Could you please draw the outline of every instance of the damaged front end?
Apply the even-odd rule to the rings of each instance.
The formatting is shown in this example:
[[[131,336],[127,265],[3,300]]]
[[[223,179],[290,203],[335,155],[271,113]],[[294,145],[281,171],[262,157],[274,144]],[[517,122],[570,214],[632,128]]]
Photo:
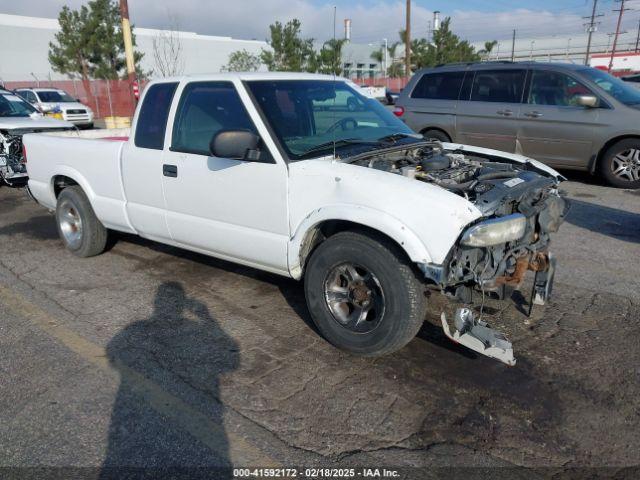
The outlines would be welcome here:
[[[24,186],[28,179],[25,161],[23,151],[22,136],[14,134],[10,132],[0,130],[0,186],[3,182],[10,186]]]
[[[482,314],[477,320],[470,308],[477,296],[483,299],[487,294],[504,300],[510,290],[520,287],[528,270],[535,274],[532,302],[542,304],[548,300],[552,288],[555,260],[549,251],[550,235],[557,231],[568,210],[568,203],[559,195],[558,184],[563,178],[535,162],[514,160],[497,152],[481,153],[467,150],[463,147],[445,148],[440,143],[430,142],[371,155],[361,155],[353,159],[352,163],[401,175],[420,181],[437,185],[471,202],[483,214],[478,220],[464,228],[443,264],[418,264],[425,278],[462,305],[457,311],[451,329],[444,313],[441,320],[446,335],[453,340],[481,353],[511,365],[515,364],[511,345],[505,337],[482,321]]]
[[[551,294],[556,261],[549,250],[551,233],[557,232],[568,210],[568,205],[558,192],[558,179],[523,167],[513,166],[504,170],[509,175],[504,177],[497,173],[483,183],[479,180],[475,184],[476,191],[472,201],[484,214],[482,218],[465,229],[438,273],[438,283],[442,290],[465,306],[456,310],[453,322],[455,330],[451,330],[444,311],[441,317],[444,332],[451,339],[473,350],[511,365],[516,364],[511,343],[499,332],[490,328],[482,319],[482,312],[478,320],[468,306],[473,304],[476,296],[484,297],[490,295],[499,299],[507,298],[512,290],[520,287],[528,270],[534,274],[529,313],[533,304],[545,304]],[[491,169],[494,159],[482,163],[484,168]],[[429,276],[429,269],[425,269],[425,274]],[[439,269],[430,266],[431,271]],[[478,187],[485,191],[477,192]],[[503,162],[498,162],[502,169]]]

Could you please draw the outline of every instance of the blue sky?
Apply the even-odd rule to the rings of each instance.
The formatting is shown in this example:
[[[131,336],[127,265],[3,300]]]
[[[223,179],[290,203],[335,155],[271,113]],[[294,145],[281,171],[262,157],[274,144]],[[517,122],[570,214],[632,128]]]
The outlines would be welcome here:
[[[264,40],[268,35],[268,25],[277,20],[286,21],[295,17],[302,21],[304,35],[322,41],[331,37],[332,31],[333,5],[337,5],[338,33],[342,35],[342,22],[344,18],[353,18],[352,41],[360,43],[380,43],[384,37],[391,42],[398,39],[398,30],[404,27],[405,0],[232,0],[129,0],[131,16],[137,27],[165,28],[171,25],[170,18],[177,15],[180,29],[205,34]],[[433,10],[440,9],[443,17],[451,15],[453,31],[470,42],[510,38],[512,29],[517,29],[519,38],[538,38],[559,35],[578,35],[584,33],[584,16],[590,14],[592,0],[526,0],[520,1],[498,0],[412,0],[412,30],[415,36],[428,36]],[[0,13],[50,17],[55,17],[64,3],[75,9],[87,0],[0,0]],[[616,13],[611,11],[618,6],[611,0],[599,0],[598,12],[606,15],[601,19],[600,32],[611,32],[615,27]],[[635,32],[640,18],[640,0],[628,0],[628,7],[633,8],[625,17],[622,28]]]

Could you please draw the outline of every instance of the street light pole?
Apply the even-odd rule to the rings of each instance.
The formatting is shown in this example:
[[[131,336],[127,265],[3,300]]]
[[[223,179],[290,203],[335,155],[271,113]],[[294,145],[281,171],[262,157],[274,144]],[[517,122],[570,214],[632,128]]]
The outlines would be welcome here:
[[[134,108],[136,101],[134,93],[134,86],[136,82],[135,62],[134,57],[132,36],[129,18],[128,4],[127,0],[120,0],[119,3],[124,41],[126,65],[128,77],[129,89]]]

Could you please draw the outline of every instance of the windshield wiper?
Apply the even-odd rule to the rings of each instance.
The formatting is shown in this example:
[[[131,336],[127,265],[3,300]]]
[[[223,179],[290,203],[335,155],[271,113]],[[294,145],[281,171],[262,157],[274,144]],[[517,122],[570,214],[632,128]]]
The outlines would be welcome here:
[[[418,140],[422,138],[419,134],[410,134],[399,132],[380,137],[378,140],[379,142],[394,143],[401,139],[406,138],[412,138]]]
[[[364,140],[356,138],[348,138],[346,139],[341,139],[334,141],[330,141],[320,144],[309,149],[303,152],[300,156],[301,158],[316,153],[330,149],[335,147],[339,147],[349,145],[364,145],[379,146],[384,144],[384,142],[378,141]]]

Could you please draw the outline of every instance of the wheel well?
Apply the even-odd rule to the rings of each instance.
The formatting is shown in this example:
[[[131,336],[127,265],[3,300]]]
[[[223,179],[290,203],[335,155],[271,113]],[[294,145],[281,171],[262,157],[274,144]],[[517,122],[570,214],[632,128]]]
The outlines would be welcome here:
[[[367,235],[375,239],[379,239],[395,247],[410,265],[413,263],[404,249],[397,241],[380,231],[362,224],[350,221],[342,220],[325,220],[311,229],[306,235],[300,253],[300,264],[302,267],[303,272],[313,251],[325,240],[338,233],[346,231],[356,231]]]
[[[442,133],[451,141],[452,139],[451,135],[448,134],[444,129],[437,127],[426,127],[419,132],[424,135],[427,131],[438,131]]]
[[[78,183],[74,180],[69,177],[62,175],[57,175],[52,180],[54,191],[55,197],[57,198],[63,189],[70,186],[78,185]]]
[[[591,173],[595,172],[595,171],[607,150],[613,145],[618,142],[624,140],[631,139],[635,139],[640,140],[640,136],[636,135],[630,135],[625,135],[616,137],[609,140],[603,145],[598,153],[596,158],[590,168]]]

